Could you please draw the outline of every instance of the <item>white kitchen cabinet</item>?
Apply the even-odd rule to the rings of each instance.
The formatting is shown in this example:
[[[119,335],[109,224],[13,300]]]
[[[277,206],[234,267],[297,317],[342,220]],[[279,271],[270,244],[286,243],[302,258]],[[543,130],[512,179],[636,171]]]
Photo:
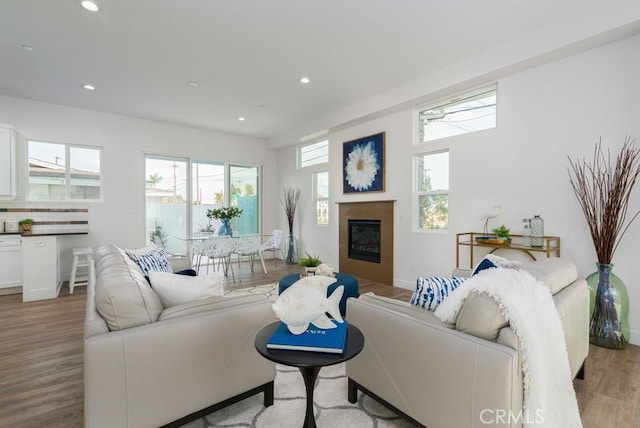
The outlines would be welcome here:
[[[17,194],[17,154],[16,135],[15,130],[5,125],[0,124],[0,198],[15,198]]]
[[[0,289],[22,286],[22,247],[21,236],[18,234],[0,234]]]
[[[38,300],[57,298],[62,284],[61,278],[60,261],[60,238],[56,236],[36,236],[30,237],[24,236],[22,249],[23,251],[23,302]]]

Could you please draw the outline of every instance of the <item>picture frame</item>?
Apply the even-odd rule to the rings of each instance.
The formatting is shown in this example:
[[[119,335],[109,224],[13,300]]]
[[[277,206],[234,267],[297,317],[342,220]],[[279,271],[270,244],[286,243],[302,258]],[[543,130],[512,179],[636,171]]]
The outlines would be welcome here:
[[[343,193],[352,193],[385,192],[385,131],[375,134],[349,141],[343,143]]]

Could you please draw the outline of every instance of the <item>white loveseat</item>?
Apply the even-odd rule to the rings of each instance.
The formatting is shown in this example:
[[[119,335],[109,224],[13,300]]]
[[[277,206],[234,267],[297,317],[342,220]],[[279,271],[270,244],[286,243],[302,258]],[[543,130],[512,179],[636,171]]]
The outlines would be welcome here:
[[[133,428],[158,427],[178,421],[183,422],[253,394],[264,392],[264,406],[273,404],[273,383],[275,376],[275,365],[258,354],[254,347],[254,338],[258,331],[275,320],[270,302],[263,296],[220,297],[201,300],[165,309],[138,269],[123,252],[113,246],[103,246],[96,251],[94,279],[88,285],[84,344],[85,394],[85,427],[126,427]]]
[[[497,409],[516,415],[523,409],[523,381],[517,337],[509,325],[492,324],[491,319],[497,317],[487,316],[487,308],[477,311],[477,320],[469,313],[463,325],[444,324],[429,311],[400,301],[369,294],[348,300],[347,319],[361,330],[365,337],[365,347],[359,355],[346,363],[346,373],[349,379],[349,401],[355,402],[359,390],[381,401],[418,425],[433,428],[482,428],[489,426],[479,416],[484,409]],[[585,280],[577,278],[577,271],[574,264],[558,257],[534,262],[521,267],[550,288],[563,328],[572,376],[584,377],[584,362],[588,354],[589,294]],[[464,332],[488,330],[495,327],[495,340],[489,340]],[[522,419],[513,418],[502,424],[489,425],[513,428],[522,426]]]

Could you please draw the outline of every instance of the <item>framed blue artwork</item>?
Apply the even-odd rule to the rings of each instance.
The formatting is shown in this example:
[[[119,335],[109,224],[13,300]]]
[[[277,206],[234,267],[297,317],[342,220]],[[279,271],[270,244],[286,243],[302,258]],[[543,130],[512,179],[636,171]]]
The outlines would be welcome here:
[[[383,192],[385,189],[385,132],[376,134],[343,143],[343,193]]]

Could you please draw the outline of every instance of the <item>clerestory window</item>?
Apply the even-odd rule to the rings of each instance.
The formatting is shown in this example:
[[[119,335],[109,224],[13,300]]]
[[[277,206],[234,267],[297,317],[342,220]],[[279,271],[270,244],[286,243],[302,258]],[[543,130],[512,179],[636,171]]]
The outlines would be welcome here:
[[[419,144],[443,138],[489,129],[496,127],[496,113],[497,109],[496,88],[490,89],[485,89],[475,93],[461,96],[443,104],[429,106],[418,110],[418,126]]]

